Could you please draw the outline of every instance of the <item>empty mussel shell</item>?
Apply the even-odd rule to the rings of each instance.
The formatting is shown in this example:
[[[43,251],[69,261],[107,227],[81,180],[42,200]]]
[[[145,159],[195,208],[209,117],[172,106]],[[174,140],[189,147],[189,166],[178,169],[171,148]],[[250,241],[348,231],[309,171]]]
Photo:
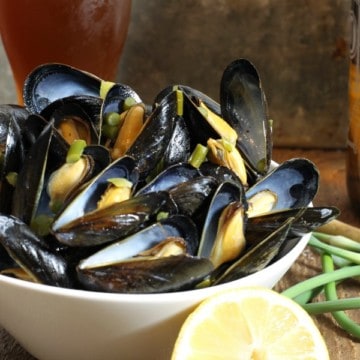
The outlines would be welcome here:
[[[101,79],[89,73],[64,64],[51,63],[41,65],[36,68],[29,74],[25,80],[23,90],[23,98],[26,106],[32,113],[39,113],[47,106],[56,100],[70,96],[77,95],[100,96]]]

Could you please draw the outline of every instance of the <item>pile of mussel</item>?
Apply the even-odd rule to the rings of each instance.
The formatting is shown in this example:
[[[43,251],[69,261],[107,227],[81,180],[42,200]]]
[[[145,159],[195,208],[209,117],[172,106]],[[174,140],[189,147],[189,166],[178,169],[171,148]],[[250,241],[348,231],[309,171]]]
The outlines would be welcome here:
[[[123,293],[152,293],[185,290],[210,286],[234,280],[263,269],[291,249],[303,235],[336,217],[339,211],[332,207],[309,207],[318,189],[319,173],[313,163],[303,158],[293,158],[275,167],[272,161],[272,131],[265,97],[256,68],[247,59],[237,59],[227,66],[221,78],[219,103],[198,90],[182,85],[169,86],[161,91],[151,104],[145,104],[137,93],[127,85],[107,82],[89,73],[61,64],[44,64],[30,73],[23,86],[24,106],[0,105],[0,274],[61,287]]]

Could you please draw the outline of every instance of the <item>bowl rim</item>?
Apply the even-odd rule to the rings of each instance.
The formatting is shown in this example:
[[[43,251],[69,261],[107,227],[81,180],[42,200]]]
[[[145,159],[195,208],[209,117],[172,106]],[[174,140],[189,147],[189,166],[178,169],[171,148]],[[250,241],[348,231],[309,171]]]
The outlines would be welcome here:
[[[10,277],[5,275],[0,275],[0,287],[2,283],[38,292],[46,293],[50,295],[91,300],[98,300],[110,302],[132,302],[151,303],[159,301],[162,302],[173,302],[175,299],[180,301],[185,298],[193,297],[195,298],[199,297],[203,298],[225,289],[244,286],[244,278],[248,284],[252,280],[262,276],[265,273],[274,272],[281,262],[287,263],[288,260],[293,264],[292,258],[295,257],[295,261],[306,247],[311,235],[311,231],[302,236],[298,242],[283,256],[263,269],[240,279],[217,285],[203,288],[170,292],[160,293],[115,293],[96,291],[81,289],[73,289],[43,284]],[[291,266],[285,270],[285,274]],[[284,276],[282,275],[280,279]]]

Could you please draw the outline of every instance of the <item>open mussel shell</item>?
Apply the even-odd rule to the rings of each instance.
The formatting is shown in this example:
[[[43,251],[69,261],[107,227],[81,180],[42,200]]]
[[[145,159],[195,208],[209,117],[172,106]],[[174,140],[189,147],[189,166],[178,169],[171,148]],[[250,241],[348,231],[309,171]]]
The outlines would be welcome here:
[[[102,101],[99,97],[79,95],[77,96],[71,96],[59,99],[53,102],[43,109],[40,115],[48,121],[54,121],[55,128],[58,128],[62,121],[71,120],[80,125],[86,131],[82,131],[82,133],[87,133],[82,137],[89,144],[96,144],[100,143],[101,123],[100,116],[100,112],[102,104]]]
[[[40,216],[46,214],[52,218],[60,211],[71,202],[78,192],[82,190],[92,178],[96,177],[105,168],[110,164],[111,158],[108,149],[100,145],[89,145],[84,148],[81,158],[81,163],[85,166],[79,168],[72,163],[68,163],[64,162],[60,164],[58,168],[53,171],[47,171],[45,174],[44,183],[39,200],[37,209],[36,216]]]
[[[41,111],[40,115],[44,117],[45,119],[50,120],[52,115],[56,110],[64,105],[69,104],[75,104],[82,109],[82,111],[86,113],[91,118],[94,123],[99,123],[97,128],[99,131],[100,121],[100,116],[101,108],[103,104],[103,100],[98,96],[82,95],[74,95],[63,98],[61,98],[51,103],[47,106]]]
[[[27,77],[24,83],[23,94],[24,103],[29,110],[34,113],[39,113],[47,106],[51,103],[59,99],[75,95],[85,95],[98,97],[100,94],[101,79],[89,73],[64,64],[50,63],[41,65],[33,70]]]
[[[165,219],[155,223],[136,233],[97,252],[79,263],[77,269],[79,282],[87,289],[102,291],[134,293],[156,293],[183,290],[191,288],[210,274],[213,269],[211,262],[207,259],[202,259],[193,255],[198,245],[198,238],[195,224],[187,217],[180,215],[172,215]],[[166,242],[176,241],[172,239],[180,239],[184,241],[184,248],[180,253],[164,255],[149,255],[149,250]]]
[[[186,146],[189,146],[191,152],[198,143],[205,145],[206,146],[208,138],[221,138],[223,134],[219,132],[220,127],[209,121],[208,118],[208,113],[213,112],[216,116],[221,117],[220,112],[220,106],[216,102],[206,95],[190,87],[181,85],[177,85],[172,87],[167,87],[158,94],[155,100],[155,105],[159,101],[161,102],[172,93],[174,93],[181,98],[181,109],[183,124],[184,129],[182,131],[181,136],[188,134]],[[225,122],[222,118],[219,122]],[[204,104],[207,108],[206,110],[202,104]],[[234,135],[236,132],[231,129]]]
[[[295,218],[288,218],[281,226],[248,251],[237,260],[228,266],[225,270],[217,271],[215,270],[212,276],[212,281],[213,285],[224,283],[236,280],[261,270],[265,268],[275,257],[279,252],[282,245],[287,238],[288,232]]]
[[[199,170],[188,163],[180,163],[168,167],[161,172],[151,181],[147,184],[142,187],[138,190],[137,194],[143,194],[156,191],[165,191],[170,189],[182,183],[196,178],[202,175]]]
[[[238,135],[237,145],[245,160],[249,168],[255,175],[258,174],[264,175],[268,170],[270,165],[272,149],[272,141],[271,130],[267,112],[267,105],[265,95],[261,85],[260,79],[256,69],[247,59],[238,59],[228,65],[223,74],[220,87],[220,95],[221,113],[223,117],[236,131]]]
[[[129,85],[117,83],[110,88],[105,97],[102,105],[101,112],[101,116],[103,120],[109,113],[122,113],[124,110],[124,101],[130,98],[137,104],[143,103],[140,97]]]
[[[186,118],[186,123],[189,129],[191,140],[191,147],[194,148],[198,143],[202,144],[206,146],[207,142],[209,138],[217,139],[222,137],[222,135],[207,119],[207,111],[203,112],[200,109],[201,99],[193,95],[191,96],[185,93],[184,92],[183,98],[185,118]]]
[[[12,203],[12,214],[28,224],[29,224],[36,214],[38,208],[39,202],[44,186],[46,175],[52,172],[58,166],[65,161],[68,148],[67,144],[57,132],[52,123],[48,123],[45,127],[28,153],[21,169],[18,175]]]
[[[314,198],[318,190],[319,178],[319,173],[315,165],[310,160],[303,158],[294,158],[284,162],[277,167],[246,191],[246,197],[248,200],[253,196],[258,193],[269,190],[275,194],[276,194],[277,200],[272,209],[273,210],[280,210],[298,207],[298,208],[307,207]]]
[[[95,127],[96,125],[92,123],[92,119],[86,114],[78,104],[71,103],[67,103],[56,109],[52,115],[50,119],[54,121],[54,125],[59,131],[63,136],[66,140],[66,134],[63,134],[61,130],[61,124],[70,121],[75,124],[76,127],[79,128],[80,139],[84,140],[88,144],[97,144],[100,142],[99,138],[99,134]],[[71,145],[71,141],[68,141],[70,145]]]
[[[16,262],[29,274],[33,281],[39,282],[44,284],[63,287],[73,287],[74,283],[72,278],[73,272],[69,267],[67,261],[59,254],[51,248],[45,240],[35,235],[29,227],[23,222],[17,218],[12,216],[0,215],[0,244]]]
[[[223,210],[230,204],[236,202],[242,203],[246,210],[247,205],[244,196],[244,192],[242,187],[239,187],[232,183],[228,182],[225,182],[220,184],[214,194],[206,214],[197,255],[201,257],[209,258],[216,241],[216,236],[218,232],[218,226],[220,217]]]
[[[134,161],[131,157],[125,156],[110,163],[95,176],[83,187],[76,193],[57,216],[52,226],[53,231],[55,232],[87,213],[96,210],[98,202],[108,187],[109,179],[116,178],[124,178],[132,182],[134,189],[138,181],[139,175]],[[88,150],[91,152],[92,147]]]
[[[130,259],[162,242],[168,238],[181,238],[185,240],[186,248],[186,253],[193,255],[198,247],[198,236],[196,227],[189,217],[181,215],[172,215],[167,218],[156,222],[133,234],[119,241],[109,245],[103,248],[87,258],[80,261],[78,267],[80,270],[99,267],[107,265],[114,265],[122,261]]]
[[[98,210],[87,212],[81,216],[77,216],[73,221],[65,221],[64,217],[69,214],[61,214],[59,218],[53,222],[52,230],[56,238],[62,243],[71,246],[91,246],[108,243],[125,237],[132,233],[134,233],[154,220],[160,212],[169,213],[173,213],[177,211],[176,206],[170,198],[168,192],[157,192],[137,196]]]
[[[191,215],[199,209],[214,190],[218,183],[214,177],[201,175],[199,170],[188,163],[179,163],[168,167],[156,176],[151,182],[139,189],[138,194],[143,194],[158,191],[168,191],[171,197],[176,204],[180,213],[188,215]]]
[[[208,138],[218,138],[222,136],[211,126],[203,112],[200,111],[198,107],[201,100],[211,111],[220,117],[220,105],[206,95],[188,86],[180,85],[169,86],[162,90],[156,97],[154,103],[155,107],[172,94],[176,94],[178,100],[177,105],[178,114],[176,119],[172,136],[170,140],[162,161],[166,167],[177,162],[184,162],[188,160],[195,147],[198,143],[206,145]]]
[[[246,237],[248,246],[252,246],[281,226],[287,219],[293,217],[294,220],[288,234],[289,237],[301,237],[336,218],[341,212],[335,207],[309,207],[301,209],[297,208],[274,211],[254,217],[249,217],[246,228]]]
[[[52,123],[47,123],[41,134],[38,137],[28,153],[25,162],[18,175],[12,202],[12,214],[16,216],[32,226],[32,221],[37,217],[41,215],[52,217],[54,216],[48,191],[54,172],[66,163],[66,157],[69,146],[55,128]],[[91,178],[94,177],[110,163],[110,155],[107,149],[99,145],[88,145],[83,152],[83,158],[86,159],[86,170],[79,180],[74,186],[70,195]],[[60,186],[64,186],[62,181]]]

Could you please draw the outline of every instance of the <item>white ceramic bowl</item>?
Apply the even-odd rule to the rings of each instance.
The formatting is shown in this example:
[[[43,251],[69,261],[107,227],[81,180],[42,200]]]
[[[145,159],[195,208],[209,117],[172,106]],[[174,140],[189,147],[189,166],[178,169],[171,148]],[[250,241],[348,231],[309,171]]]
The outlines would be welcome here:
[[[168,360],[179,330],[186,317],[202,300],[223,289],[252,285],[257,285],[272,288],[282,277],[301,253],[309,240],[309,234],[302,238],[287,254],[263,270],[239,280],[217,286],[197,290],[160,294],[112,294],[60,288],[32,283],[0,275],[0,324],[28,351],[37,358],[41,360],[122,359],[145,359]]]

